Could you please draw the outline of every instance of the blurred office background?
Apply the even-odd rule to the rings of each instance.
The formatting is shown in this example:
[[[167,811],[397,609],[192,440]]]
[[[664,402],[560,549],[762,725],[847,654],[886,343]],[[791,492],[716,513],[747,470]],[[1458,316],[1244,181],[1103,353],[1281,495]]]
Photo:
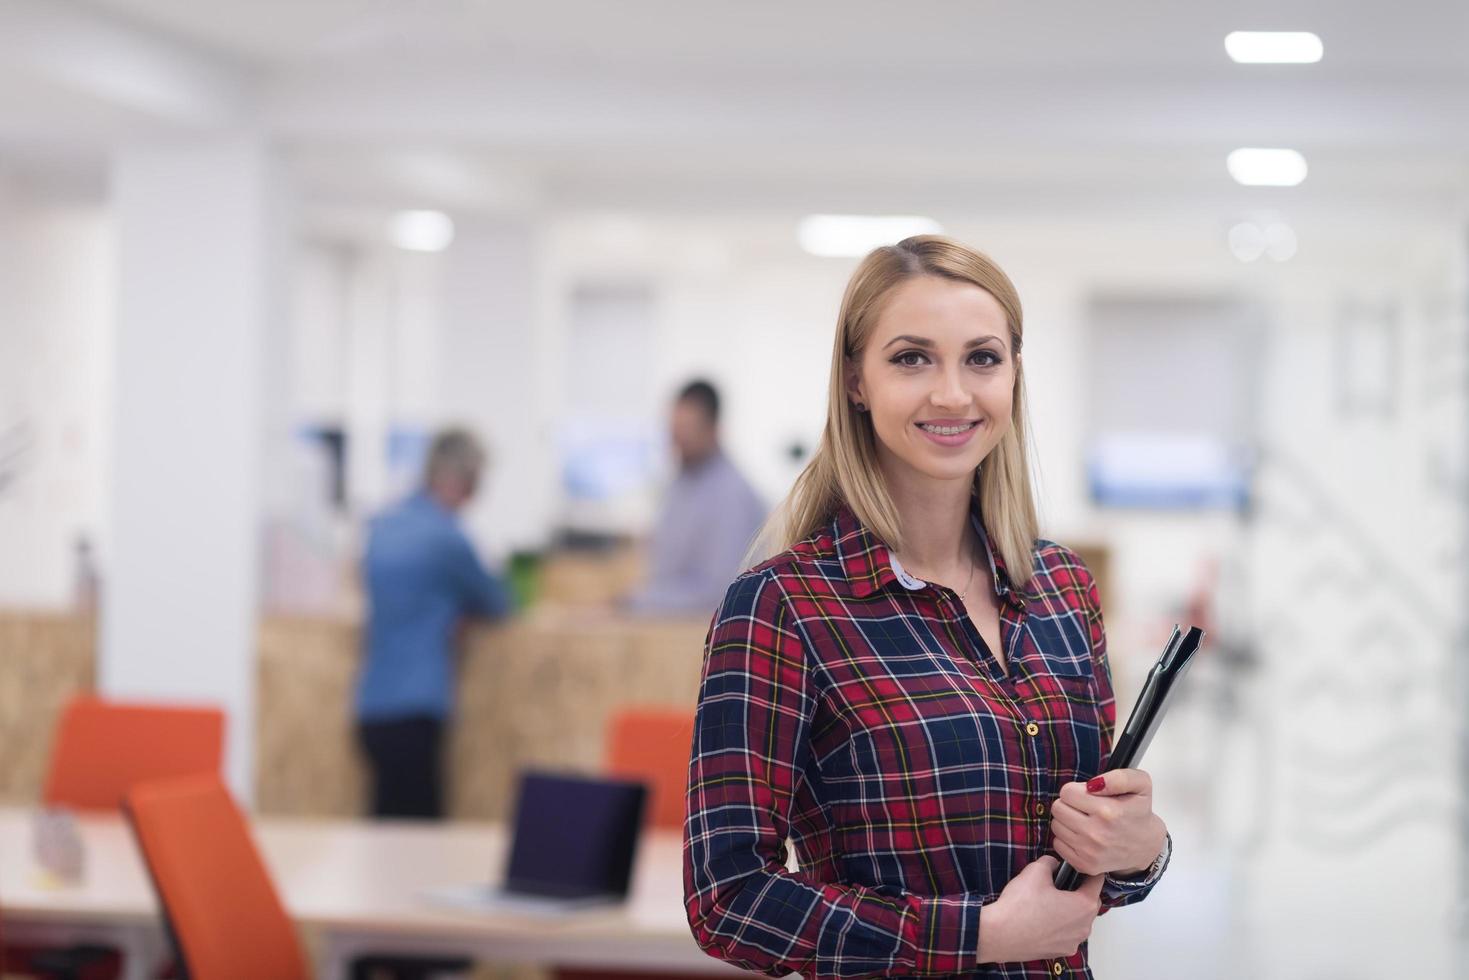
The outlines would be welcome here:
[[[464,518],[479,548],[517,576],[524,614],[470,635],[453,756],[455,819],[503,820],[517,766],[596,766],[608,717],[622,706],[691,704],[707,618],[623,621],[604,602],[638,575],[641,542],[674,465],[666,437],[668,401],[694,375],[722,389],[724,446],[770,504],[782,497],[820,434],[833,323],[844,282],[867,247],[934,227],[990,253],[1015,279],[1026,307],[1026,362],[1045,535],[1084,550],[1102,581],[1115,680],[1124,711],[1173,622],[1204,624],[1210,640],[1149,763],[1177,845],[1173,868],[1148,903],[1099,921],[1092,953],[1099,977],[1443,977],[1464,970],[1464,607],[1469,531],[1469,7],[1452,0],[1268,4],[692,3],[92,0],[0,0],[0,802],[35,804],[57,712],[76,693],[224,706],[229,787],[254,814],[351,818],[363,805],[349,706],[362,602],[355,571],[366,517],[411,489],[436,428],[466,423],[491,447],[487,484]],[[1325,52],[1296,65],[1238,63],[1225,50],[1232,31],[1313,31]]]

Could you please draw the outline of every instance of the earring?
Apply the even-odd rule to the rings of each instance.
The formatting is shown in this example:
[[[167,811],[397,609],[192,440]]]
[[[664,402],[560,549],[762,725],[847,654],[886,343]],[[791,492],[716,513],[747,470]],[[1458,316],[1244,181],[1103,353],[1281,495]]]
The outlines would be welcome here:
[[[855,409],[860,413],[864,413],[868,410],[864,402],[855,402],[854,405]]]

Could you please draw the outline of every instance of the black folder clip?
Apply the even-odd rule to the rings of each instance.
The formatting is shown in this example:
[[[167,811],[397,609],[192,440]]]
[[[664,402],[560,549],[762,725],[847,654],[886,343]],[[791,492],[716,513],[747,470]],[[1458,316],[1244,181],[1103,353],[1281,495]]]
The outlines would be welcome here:
[[[1178,681],[1186,671],[1201,643],[1204,633],[1200,628],[1190,627],[1184,635],[1176,625],[1162,654],[1149,672],[1144,685],[1121,736],[1117,738],[1105,770],[1136,768],[1157,730]],[[1054,882],[1059,890],[1073,891],[1080,885],[1083,875],[1063,860],[1056,872]]]

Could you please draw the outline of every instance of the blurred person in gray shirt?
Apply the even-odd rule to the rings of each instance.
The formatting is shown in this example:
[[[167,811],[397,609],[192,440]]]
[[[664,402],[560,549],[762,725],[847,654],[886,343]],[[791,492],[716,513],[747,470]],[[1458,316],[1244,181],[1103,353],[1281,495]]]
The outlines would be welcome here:
[[[716,389],[705,380],[692,380],[680,390],[671,410],[671,437],[681,468],[663,500],[652,534],[648,581],[623,601],[625,609],[639,614],[712,616],[733,577],[742,571],[743,557],[766,516],[765,504],[720,448],[718,427],[720,400]]]

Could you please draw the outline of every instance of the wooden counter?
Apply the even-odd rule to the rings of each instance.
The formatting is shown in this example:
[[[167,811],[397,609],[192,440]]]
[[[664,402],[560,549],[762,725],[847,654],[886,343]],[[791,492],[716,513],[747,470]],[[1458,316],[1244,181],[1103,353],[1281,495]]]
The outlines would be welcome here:
[[[544,609],[511,625],[471,630],[466,640],[456,723],[451,736],[449,813],[457,819],[505,820],[515,771],[529,765],[596,769],[602,761],[603,733],[609,716],[617,707],[644,704],[695,706],[706,621],[632,621]],[[358,655],[358,630],[353,625],[294,620],[271,620],[261,630],[257,802],[262,813],[347,816],[362,812],[363,776],[351,728],[351,693]]]
[[[94,686],[95,619],[89,615],[43,612],[0,610],[0,802],[27,803],[40,797],[56,716],[71,697]]]
[[[617,707],[647,704],[694,706],[707,621],[632,621],[588,612],[543,608],[509,626],[473,629],[466,636],[458,713],[450,748],[450,816],[463,819],[506,819],[514,772],[527,765],[596,769],[602,760],[602,736],[608,718]],[[363,812],[364,778],[352,730],[351,698],[358,658],[358,626],[349,622],[295,618],[266,619],[259,629],[256,808],[263,814],[349,817]],[[55,717],[69,698],[94,684],[93,624],[91,618],[0,610],[0,802],[29,804],[39,797]]]

